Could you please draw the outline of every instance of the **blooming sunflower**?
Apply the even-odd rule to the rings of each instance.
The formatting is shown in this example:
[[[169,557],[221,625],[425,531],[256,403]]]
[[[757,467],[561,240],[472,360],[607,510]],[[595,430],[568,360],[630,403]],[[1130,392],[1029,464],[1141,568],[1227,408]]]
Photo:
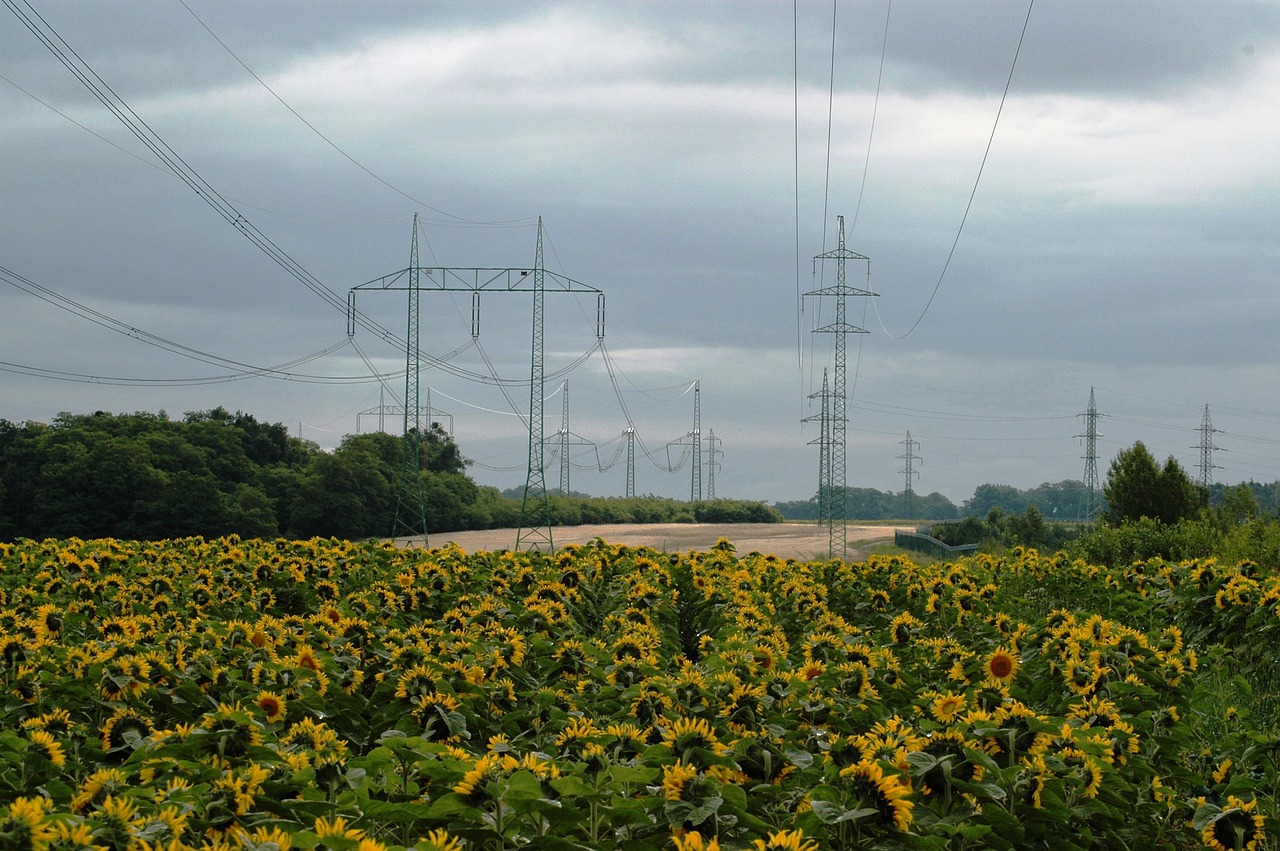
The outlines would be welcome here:
[[[479,758],[458,783],[453,786],[451,791],[474,803],[478,802],[484,792],[483,786],[485,781],[499,770],[502,759],[502,755],[495,753],[487,753]]]
[[[1201,841],[1209,848],[1219,851],[1254,851],[1262,846],[1266,838],[1264,830],[1264,816],[1257,811],[1257,800],[1244,801],[1234,796],[1228,796],[1225,807],[1201,832]]]
[[[320,840],[331,837],[360,841],[365,838],[365,831],[348,826],[346,819],[340,816],[336,816],[332,820],[321,817],[316,818],[313,831]]]
[[[118,797],[112,795],[105,798],[97,810],[89,815],[89,820],[94,826],[94,838],[102,845],[109,848],[132,848],[135,838],[134,827],[134,819],[137,814],[138,805],[130,799]]]
[[[30,730],[27,735],[30,742],[38,748],[52,766],[61,767],[66,764],[66,757],[61,743],[50,733],[44,730]]]
[[[966,708],[967,704],[965,695],[948,692],[934,696],[929,706],[929,710],[934,719],[941,723],[948,724],[956,720]]]
[[[911,793],[910,787],[894,774],[886,774],[879,763],[871,760],[865,760],[841,770],[840,777],[851,782],[854,790],[862,798],[864,805],[875,808],[879,814],[882,823],[902,831],[908,830],[912,822],[912,810],[915,804],[907,798]]]
[[[720,851],[720,846],[717,838],[713,837],[707,840],[696,830],[683,833],[677,833],[671,837],[676,851]]]
[[[715,731],[704,718],[682,718],[677,720],[666,729],[663,736],[663,743],[670,748],[679,760],[705,768],[711,758],[722,755],[727,748],[719,740]]]
[[[256,697],[255,704],[265,713],[267,722],[273,723],[284,719],[287,711],[287,703],[284,697],[273,692],[263,691]]]
[[[126,747],[136,740],[140,740],[152,734],[154,728],[150,719],[137,711],[126,707],[119,707],[100,729],[103,750],[110,751]]]
[[[95,842],[92,828],[87,823],[80,821],[61,820],[56,822],[53,828],[53,836],[49,844],[62,851],[101,851],[102,846]],[[280,851],[288,851],[283,847]]]
[[[250,832],[241,827],[236,828],[236,837],[241,847],[246,851],[290,851],[292,844],[292,834],[278,827],[263,827],[259,826]]]
[[[461,840],[442,829],[434,829],[418,843],[418,848],[424,851],[464,851],[464,846]]]
[[[763,839],[754,840],[751,847],[760,851],[819,851],[820,846],[815,840],[805,839],[803,830],[798,829],[791,831],[785,830],[771,833],[767,840]]]
[[[662,785],[664,798],[669,801],[678,801],[683,799],[688,785],[698,777],[698,772],[697,768],[677,761],[674,765],[663,766],[663,780]]]
[[[32,851],[40,851],[48,846],[50,842],[56,835],[54,827],[46,821],[46,814],[52,807],[52,803],[47,799],[40,797],[19,797],[9,805],[0,820],[0,837],[4,837],[5,847],[34,849]]]
[[[1015,678],[1019,668],[1020,662],[1018,656],[1006,648],[1000,647],[988,655],[984,663],[984,671],[988,678],[1007,684]]]

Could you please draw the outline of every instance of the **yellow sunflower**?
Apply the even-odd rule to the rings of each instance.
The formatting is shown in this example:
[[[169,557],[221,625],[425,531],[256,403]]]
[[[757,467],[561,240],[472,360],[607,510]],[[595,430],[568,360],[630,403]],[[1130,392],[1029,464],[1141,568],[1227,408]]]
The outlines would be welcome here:
[[[933,698],[929,706],[930,713],[937,722],[946,724],[954,721],[965,711],[967,704],[965,696],[948,691]]]
[[[284,719],[287,711],[287,703],[284,697],[273,692],[263,691],[256,697],[255,704],[265,713],[267,721],[273,723]]]
[[[461,840],[442,829],[434,829],[417,844],[421,850],[425,844],[425,851],[464,851],[464,846]]]
[[[1257,811],[1257,800],[1244,801],[1234,796],[1228,796],[1225,806],[1219,814],[1201,830],[1201,841],[1209,848],[1219,851],[1254,851],[1261,848],[1266,838],[1264,827],[1265,820],[1262,814]]]
[[[984,669],[989,678],[1007,684],[1015,678],[1019,668],[1020,662],[1019,657],[1003,646],[993,651],[985,660]]]
[[[770,834],[767,840],[760,839],[754,840],[751,847],[760,851],[819,851],[820,847],[816,841],[811,839],[805,839],[803,831],[798,829],[793,831],[784,830]]]
[[[840,777],[851,782],[855,792],[861,796],[864,804],[877,810],[882,823],[902,831],[908,830],[913,820],[912,811],[914,804],[909,798],[912,789],[896,774],[886,774],[878,762],[865,760],[841,770]]]
[[[322,840],[329,837],[348,839],[359,841],[365,837],[365,831],[348,826],[346,819],[340,816],[336,816],[331,820],[321,817],[316,818],[314,826],[314,832],[318,838]]]
[[[720,846],[717,838],[704,839],[699,831],[691,831],[671,836],[676,851],[720,851]]]
[[[46,848],[56,835],[54,827],[46,822],[46,815],[52,807],[52,803],[47,799],[40,797],[21,797],[14,800],[0,818],[0,837],[6,837],[5,847],[34,849],[36,851]]]
[[[665,799],[669,801],[678,801],[682,799],[689,783],[697,778],[699,772],[695,767],[678,762],[674,765],[664,766],[662,787]]]
[[[66,757],[61,743],[51,734],[44,730],[32,730],[27,734],[28,738],[44,755],[51,764],[56,767],[63,767],[66,763]]]

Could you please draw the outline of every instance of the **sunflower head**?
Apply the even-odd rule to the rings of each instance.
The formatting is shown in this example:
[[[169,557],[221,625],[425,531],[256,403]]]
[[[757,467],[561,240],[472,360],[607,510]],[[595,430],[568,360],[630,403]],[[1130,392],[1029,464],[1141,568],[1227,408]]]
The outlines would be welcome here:
[[[878,762],[865,760],[841,770],[840,777],[850,784],[854,792],[862,799],[863,805],[876,810],[883,825],[902,831],[908,830],[913,820],[912,813],[914,803],[908,799],[911,793],[910,787],[896,774],[886,773]]]
[[[56,834],[53,826],[46,821],[46,815],[52,807],[52,802],[42,797],[18,797],[4,810],[0,810],[0,837],[5,838],[5,847],[39,849],[46,848]]]
[[[1262,814],[1257,812],[1257,800],[1245,801],[1234,796],[1228,796],[1226,803],[1219,814],[1201,830],[1201,839],[1204,844],[1215,851],[1235,851],[1241,849],[1252,851],[1261,847],[1265,841],[1264,818]]]
[[[287,706],[285,698],[275,692],[264,691],[259,693],[255,701],[256,706],[264,712],[268,723],[273,723],[283,720],[286,716]]]
[[[1001,647],[993,651],[986,659],[984,663],[984,670],[988,678],[1003,683],[1011,682],[1016,676],[1019,666],[1019,658],[1008,649]]]
[[[784,830],[771,833],[767,839],[755,839],[751,848],[761,851],[819,851],[820,846],[815,840],[805,839],[803,830],[798,829],[794,830]]]

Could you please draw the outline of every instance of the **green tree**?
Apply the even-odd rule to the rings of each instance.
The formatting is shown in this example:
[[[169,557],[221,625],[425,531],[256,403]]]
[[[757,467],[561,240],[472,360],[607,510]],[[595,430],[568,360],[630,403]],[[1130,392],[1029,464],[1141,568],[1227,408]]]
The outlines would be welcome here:
[[[964,514],[976,516],[984,516],[993,508],[998,508],[1005,514],[1015,514],[1023,512],[1029,503],[1024,492],[1012,486],[992,484],[981,484],[975,489],[973,497],[964,503]]]
[[[1130,449],[1121,450],[1111,462],[1103,492],[1108,508],[1105,516],[1112,523],[1130,522],[1146,517],[1168,525],[1195,515],[1204,502],[1199,489],[1172,455],[1161,468],[1144,444],[1139,440]]]

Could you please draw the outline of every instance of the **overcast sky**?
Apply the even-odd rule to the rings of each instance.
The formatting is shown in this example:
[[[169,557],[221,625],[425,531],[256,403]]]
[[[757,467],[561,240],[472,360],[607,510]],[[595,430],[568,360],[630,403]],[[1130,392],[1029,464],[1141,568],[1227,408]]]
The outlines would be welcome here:
[[[879,294],[849,301],[848,320],[870,332],[848,338],[848,484],[902,491],[907,431],[915,441],[915,490],[963,501],[983,482],[1029,487],[1084,476],[1083,415],[1094,387],[1099,414],[1098,471],[1137,439],[1198,475],[1201,416],[1210,406],[1216,482],[1280,479],[1279,267],[1280,4],[1039,0],[1027,20],[1027,2],[657,2],[119,2],[15,4],[44,22],[178,158],[336,301],[336,307],[285,270],[161,163],[9,9],[0,9],[0,299],[0,418],[48,421],[60,412],[243,410],[331,449],[347,434],[379,428],[378,406],[401,403],[405,354],[364,325],[348,340],[345,301],[352,287],[408,266],[413,214],[421,214],[421,264],[451,267],[531,267],[539,215],[545,223],[545,268],[605,292],[612,381],[599,351],[562,376],[596,341],[596,298],[553,292],[546,297],[546,435],[561,429],[563,380],[569,384],[573,490],[621,496],[626,481],[621,438],[629,422],[637,432],[637,492],[688,498],[692,466],[674,446],[693,427],[694,382],[699,381],[702,435],[717,437],[715,495],[772,501],[810,498],[818,488],[817,393],[834,338],[811,330],[834,320],[834,300],[800,296],[834,283],[836,267],[811,260],[836,246],[836,216],[845,216],[848,248],[872,259],[848,266],[849,283]],[[468,293],[423,292],[422,349],[436,358],[462,349],[446,369],[424,368],[421,385],[484,484],[523,485],[529,440],[513,408],[528,412],[532,299],[526,292],[484,294],[476,346]],[[402,339],[406,328],[405,292],[360,292],[359,311]],[[59,296],[96,313],[97,323],[55,306]],[[226,360],[182,357],[139,336]],[[46,289],[43,300],[13,285],[15,274]],[[504,392],[481,376],[524,379]]]

